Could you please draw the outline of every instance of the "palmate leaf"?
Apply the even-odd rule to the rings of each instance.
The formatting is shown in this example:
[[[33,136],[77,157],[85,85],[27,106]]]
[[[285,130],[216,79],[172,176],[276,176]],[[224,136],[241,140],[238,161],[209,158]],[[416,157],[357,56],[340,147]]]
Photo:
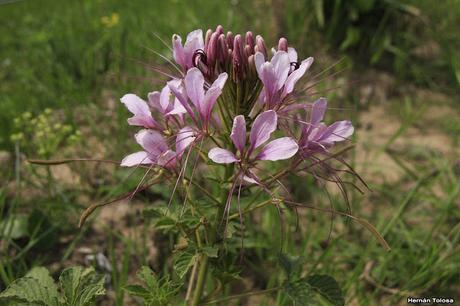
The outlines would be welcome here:
[[[342,306],[345,304],[341,289],[335,279],[327,275],[313,275],[288,282],[284,287],[284,289],[288,295],[292,298],[296,306],[302,306],[315,305],[315,295],[319,294],[333,305],[336,306]]]
[[[155,274],[149,267],[143,266],[137,274],[138,278],[139,278],[144,282],[144,286],[140,285],[128,285],[123,289],[130,295],[139,297],[144,299],[145,305],[171,305],[171,300],[177,293],[180,287],[180,285],[171,281],[168,277],[158,278]]]
[[[193,251],[189,249],[186,249],[186,250],[177,254],[174,261],[174,269],[175,271],[181,279],[185,276],[190,268],[190,267],[194,265],[197,259],[197,254]]]
[[[42,267],[36,267],[23,277],[14,281],[7,289],[0,294],[0,302],[5,302],[9,305],[36,305],[57,306],[61,305],[59,301],[59,296],[57,288],[47,269]]]
[[[101,275],[97,275],[93,268],[73,267],[64,270],[59,279],[64,293],[64,297],[67,305],[72,306],[85,306],[93,303],[96,298],[105,294],[104,284],[105,276]]]

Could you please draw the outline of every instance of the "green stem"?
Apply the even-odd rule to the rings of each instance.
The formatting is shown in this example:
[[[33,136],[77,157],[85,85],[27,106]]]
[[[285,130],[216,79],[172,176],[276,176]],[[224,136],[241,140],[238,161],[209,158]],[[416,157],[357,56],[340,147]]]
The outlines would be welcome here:
[[[197,263],[199,267],[198,275],[196,285],[190,306],[199,306],[203,293],[204,287],[206,282],[208,266],[208,261],[209,259],[207,255],[201,252],[199,261]],[[227,198],[227,193],[223,191],[221,202],[218,208],[215,220],[215,225],[210,228],[210,237],[209,241],[211,245],[215,243],[219,236],[219,229],[220,219],[224,213],[226,200]],[[227,165],[225,173],[225,182],[232,175],[233,171],[233,167]],[[198,238],[197,242],[199,247],[201,247],[201,239]]]
[[[202,305],[208,305],[217,303],[231,300],[255,295],[259,295],[268,293],[280,290],[283,287],[279,286],[281,287],[276,287],[264,290],[258,291],[247,292],[245,293],[234,295],[229,296],[222,298],[209,301],[207,301]]]

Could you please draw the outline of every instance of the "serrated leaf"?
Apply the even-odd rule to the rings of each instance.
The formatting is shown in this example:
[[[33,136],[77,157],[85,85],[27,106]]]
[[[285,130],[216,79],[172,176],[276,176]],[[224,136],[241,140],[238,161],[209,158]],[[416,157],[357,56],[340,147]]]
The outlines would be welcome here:
[[[287,294],[292,298],[296,305],[302,306],[306,306],[314,304],[316,294],[320,295],[327,300],[334,306],[343,306],[345,302],[340,288],[335,279],[327,275],[313,275],[288,282],[284,287]]]
[[[290,278],[294,277],[297,275],[301,272],[301,267],[302,261],[303,261],[301,257],[296,257],[285,254],[280,254],[279,256],[279,260],[280,264],[286,273],[289,279]]]
[[[217,258],[218,256],[218,250],[220,250],[216,247],[211,246],[201,247],[202,252],[205,254],[209,257],[213,258]]]
[[[65,299],[68,305],[73,306],[85,306],[93,303],[96,298],[105,294],[104,283],[105,276],[97,275],[93,268],[72,267],[64,270],[59,279],[64,292]]]
[[[316,305],[315,294],[311,289],[308,283],[301,279],[300,280],[289,282],[284,286],[284,290],[293,301],[295,306],[305,306]]]
[[[312,289],[321,295],[334,305],[339,306],[343,306],[345,303],[343,295],[339,285],[336,280],[332,277],[328,275],[312,275],[306,278],[306,282],[310,285]]]
[[[174,269],[178,275],[181,279],[186,275],[190,267],[194,265],[196,262],[197,258],[196,254],[190,251],[191,250],[187,250],[185,251],[180,253],[176,255],[176,257],[174,261]]]
[[[35,305],[58,306],[60,305],[59,300],[59,295],[56,286],[47,269],[42,267],[38,267],[31,270],[26,276],[15,281],[4,291],[0,295],[0,301],[4,301],[16,305],[21,303],[25,303],[28,305]]]
[[[140,285],[128,285],[124,287],[124,289],[127,293],[131,295],[140,297],[146,299],[150,296],[150,292],[145,288]]]
[[[152,270],[148,267],[146,266],[142,266],[140,270],[139,270],[137,274],[140,279],[146,284],[149,289],[156,288],[157,288],[158,285],[156,276]]]

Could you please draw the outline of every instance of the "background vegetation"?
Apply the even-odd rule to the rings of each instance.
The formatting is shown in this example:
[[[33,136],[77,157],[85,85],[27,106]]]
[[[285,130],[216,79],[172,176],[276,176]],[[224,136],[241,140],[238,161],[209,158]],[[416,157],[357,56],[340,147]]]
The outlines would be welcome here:
[[[78,265],[93,266],[105,276],[106,295],[99,302],[106,305],[131,305],[137,301],[122,288],[139,281],[135,272],[147,264],[160,276],[171,268],[170,252],[175,244],[174,233],[154,232],[145,209],[169,201],[169,186],[157,186],[142,192],[131,201],[122,201],[102,209],[81,229],[77,228],[79,215],[88,205],[114,198],[135,188],[142,175],[115,166],[80,163],[49,168],[29,165],[26,158],[93,157],[118,160],[133,149],[132,130],[126,124],[127,113],[118,100],[127,91],[143,96],[154,89],[159,89],[163,80],[153,67],[166,64],[153,50],[169,57],[170,52],[161,39],[169,44],[172,33],[184,35],[195,28],[208,29],[220,24],[236,33],[250,30],[262,34],[271,45],[282,35],[304,56],[315,56],[315,63],[307,79],[321,73],[309,97],[327,96],[333,117],[351,117],[357,128],[354,150],[346,157],[372,189],[363,195],[350,190],[349,199],[355,214],[366,218],[377,227],[392,247],[391,253],[384,252],[359,226],[312,211],[301,212],[298,228],[295,214],[287,212],[282,224],[275,208],[260,213],[252,223],[246,222],[243,261],[234,267],[244,279],[228,287],[228,293],[237,293],[253,287],[263,289],[275,286],[282,276],[278,256],[281,251],[301,258],[303,271],[333,275],[345,292],[347,305],[405,305],[407,296],[447,296],[460,299],[459,200],[460,185],[459,144],[460,122],[459,107],[460,64],[459,49],[460,2],[455,0],[437,1],[356,0],[264,1],[46,1],[35,1],[0,1],[0,291],[36,266],[46,266],[56,279],[64,268]],[[311,178],[287,182],[294,195],[301,201],[328,207],[330,200],[336,208],[346,207],[342,196],[329,185],[329,194]],[[274,293],[240,300],[242,305],[291,305],[286,296]]]

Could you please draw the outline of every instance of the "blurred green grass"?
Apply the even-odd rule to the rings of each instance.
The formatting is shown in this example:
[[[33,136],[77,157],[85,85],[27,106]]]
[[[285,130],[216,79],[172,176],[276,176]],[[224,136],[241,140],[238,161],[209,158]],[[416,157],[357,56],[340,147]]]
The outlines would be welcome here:
[[[105,115],[108,98],[117,99],[128,91],[142,96],[158,86],[159,76],[147,66],[165,63],[149,49],[168,55],[168,50],[154,34],[169,42],[173,33],[184,35],[194,28],[212,28],[219,24],[237,33],[250,29],[265,35],[271,44],[279,34],[286,35],[303,55],[324,53],[333,58],[346,56],[353,73],[359,73],[368,69],[373,55],[381,52],[373,66],[391,73],[396,79],[399,95],[391,102],[388,114],[400,128],[366,158],[371,159],[385,153],[396,160],[403,174],[397,181],[383,182],[369,178],[372,192],[367,199],[355,192],[350,193],[350,202],[356,214],[366,217],[384,233],[393,250],[386,254],[360,227],[336,218],[332,238],[327,247],[331,218],[309,211],[301,213],[302,230],[296,231],[296,214],[286,213],[284,226],[275,208],[263,212],[258,219],[264,222],[248,222],[246,264],[255,284],[261,287],[275,285],[280,279],[277,255],[282,244],[285,252],[305,256],[305,270],[334,275],[346,291],[347,302],[358,305],[394,305],[403,303],[409,294],[443,295],[460,298],[458,279],[460,270],[458,197],[460,172],[456,162],[442,153],[414,147],[395,153],[393,146],[398,140],[410,138],[407,131],[424,118],[420,116],[432,101],[415,102],[407,88],[414,85],[449,93],[449,104],[458,107],[459,62],[458,58],[460,9],[459,1],[372,1],[377,7],[384,6],[406,27],[377,32],[365,21],[374,16],[372,10],[359,10],[362,1],[184,1],[65,1],[38,0],[0,4],[0,122],[0,149],[12,150],[13,119],[27,110],[39,115],[46,107],[62,111],[66,123],[81,124],[105,146],[104,157],[118,158],[128,151],[126,112],[116,104],[115,110]],[[79,213],[89,200],[81,200],[82,195],[99,202],[135,188],[141,175],[127,176],[126,171],[77,166],[71,169],[81,176],[82,186],[66,187],[39,172],[39,181],[23,178],[26,190],[34,188],[45,190],[51,185],[56,186],[34,198],[11,193],[7,184],[19,178],[10,166],[0,189],[0,212],[5,221],[9,216],[30,217],[27,237],[10,242],[16,256],[2,258],[0,265],[1,288],[28,271],[32,265],[58,263],[65,265],[77,248],[95,234],[91,224],[79,231],[75,226]],[[136,229],[139,240],[131,239],[118,228],[106,224],[102,226],[106,235],[95,242],[105,244],[113,267],[113,301],[118,305],[124,305],[123,287],[132,273],[132,268],[147,263],[148,251],[145,243],[149,234],[147,223]],[[323,189],[308,178],[290,182],[294,195],[303,201],[328,202]],[[452,111],[449,117],[436,123],[454,142],[444,144],[458,149],[458,113]],[[357,119],[365,108],[349,92],[339,103],[359,110],[351,115]],[[141,196],[139,200],[167,199],[167,188],[160,187]],[[414,17],[393,8],[399,4],[417,7],[424,18]],[[440,50],[431,54],[416,55],[414,49],[429,49],[434,43]],[[162,238],[165,250],[158,251],[167,259],[172,237]],[[348,27],[361,29],[360,39],[347,38]],[[367,45],[376,33],[385,33],[375,39],[384,43],[371,48]],[[343,28],[338,32],[327,26],[334,17]],[[344,208],[343,199],[334,195],[331,200],[335,207]],[[289,300],[281,294],[276,297],[277,305],[289,305]],[[128,224],[142,224],[139,215],[128,216]],[[363,163],[355,154],[349,156],[354,166]],[[272,305],[273,298],[261,298],[260,305]],[[290,236],[281,236],[282,232],[273,229],[285,226]],[[344,6],[334,16],[333,5]],[[162,259],[160,269],[168,270],[166,260]],[[58,242],[69,235],[72,242]],[[70,151],[74,154],[88,154],[88,151]],[[75,119],[81,111],[84,120]],[[54,244],[51,249],[43,240]],[[83,145],[83,149],[91,149],[91,145]],[[330,64],[326,58],[321,64]]]

